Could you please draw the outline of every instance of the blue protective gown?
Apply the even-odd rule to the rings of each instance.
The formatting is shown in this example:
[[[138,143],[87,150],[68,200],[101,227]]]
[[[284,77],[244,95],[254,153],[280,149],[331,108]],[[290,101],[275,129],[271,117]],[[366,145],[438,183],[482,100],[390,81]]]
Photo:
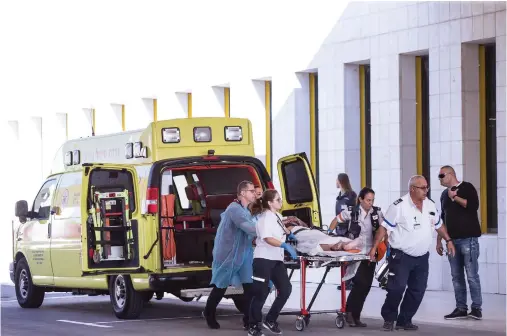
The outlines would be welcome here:
[[[216,234],[213,252],[212,275],[211,283],[220,288],[226,288],[230,285],[235,287],[239,287],[244,283],[252,283],[253,269],[252,270],[253,258],[253,239],[256,235],[256,220],[251,214],[249,210],[237,202],[232,202],[221,215],[221,220]]]

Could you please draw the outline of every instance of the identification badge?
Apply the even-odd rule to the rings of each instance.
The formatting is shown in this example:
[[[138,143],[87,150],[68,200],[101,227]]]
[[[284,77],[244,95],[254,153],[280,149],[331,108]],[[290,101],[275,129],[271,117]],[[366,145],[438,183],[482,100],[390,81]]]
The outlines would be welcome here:
[[[421,222],[420,224],[417,218],[417,216],[414,216],[414,223],[413,225],[414,229],[419,229],[421,225]]]

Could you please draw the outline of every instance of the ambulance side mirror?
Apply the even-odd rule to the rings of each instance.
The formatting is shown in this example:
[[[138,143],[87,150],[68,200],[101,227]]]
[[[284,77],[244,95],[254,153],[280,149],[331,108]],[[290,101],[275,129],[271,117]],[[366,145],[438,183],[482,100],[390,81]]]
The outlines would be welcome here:
[[[21,201],[17,201],[15,205],[15,216],[19,218],[22,223],[26,222],[26,219],[28,215],[28,204],[26,200],[19,200]]]

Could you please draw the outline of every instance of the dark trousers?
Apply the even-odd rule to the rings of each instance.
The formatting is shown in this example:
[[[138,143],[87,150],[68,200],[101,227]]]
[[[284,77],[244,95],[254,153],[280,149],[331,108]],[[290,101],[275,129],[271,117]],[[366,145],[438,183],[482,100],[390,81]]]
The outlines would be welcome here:
[[[271,280],[278,291],[278,294],[265,319],[267,321],[272,322],[276,321],[283,307],[291,294],[292,288],[285,265],[282,261],[277,261],[258,258],[255,258],[253,262],[253,293],[250,308],[249,322],[251,326],[258,325],[262,320],[262,309],[269,293],[269,282]]]
[[[391,249],[391,253],[388,260],[389,264],[389,274],[387,286],[387,293],[385,302],[381,310],[381,314],[385,321],[395,322],[396,320],[398,325],[404,325],[412,322],[413,317],[417,311],[423,298],[427,285],[429,265],[429,252],[416,258],[396,249]],[[403,300],[398,315],[398,308],[403,296]]]
[[[212,316],[214,317],[216,313],[216,309],[218,305],[223,298],[227,289],[228,288],[219,288],[214,286],[210,294],[206,303],[205,310],[205,314],[208,316]],[[244,305],[241,311],[244,315],[243,319],[244,323],[248,323],[248,316],[251,298],[252,298],[253,284],[247,283],[242,284],[244,293],[244,297],[242,301]]]
[[[361,312],[363,308],[366,298],[368,295],[373,281],[376,263],[365,260],[360,262],[360,264],[355,275],[352,280],[354,284],[347,299],[346,307],[346,311],[351,313],[354,319],[359,320]]]

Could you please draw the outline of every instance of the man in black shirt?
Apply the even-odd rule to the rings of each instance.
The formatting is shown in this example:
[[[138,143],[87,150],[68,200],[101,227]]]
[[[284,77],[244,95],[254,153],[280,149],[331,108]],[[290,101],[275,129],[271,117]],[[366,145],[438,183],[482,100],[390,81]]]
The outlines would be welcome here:
[[[440,170],[438,177],[442,186],[446,187],[441,196],[441,217],[446,225],[448,234],[453,241],[456,248],[455,257],[448,256],[451,268],[451,272],[456,302],[456,308],[451,314],[445,315],[445,319],[471,318],[482,319],[482,300],[480,280],[478,270],[479,245],[478,238],[482,234],[477,212],[479,207],[479,201],[477,191],[471,183],[457,180],[455,170],[450,166],[443,166]],[[465,270],[472,300],[471,311],[468,315],[466,284],[465,280]],[[443,255],[442,238],[439,234],[437,240],[437,251],[438,255]]]

